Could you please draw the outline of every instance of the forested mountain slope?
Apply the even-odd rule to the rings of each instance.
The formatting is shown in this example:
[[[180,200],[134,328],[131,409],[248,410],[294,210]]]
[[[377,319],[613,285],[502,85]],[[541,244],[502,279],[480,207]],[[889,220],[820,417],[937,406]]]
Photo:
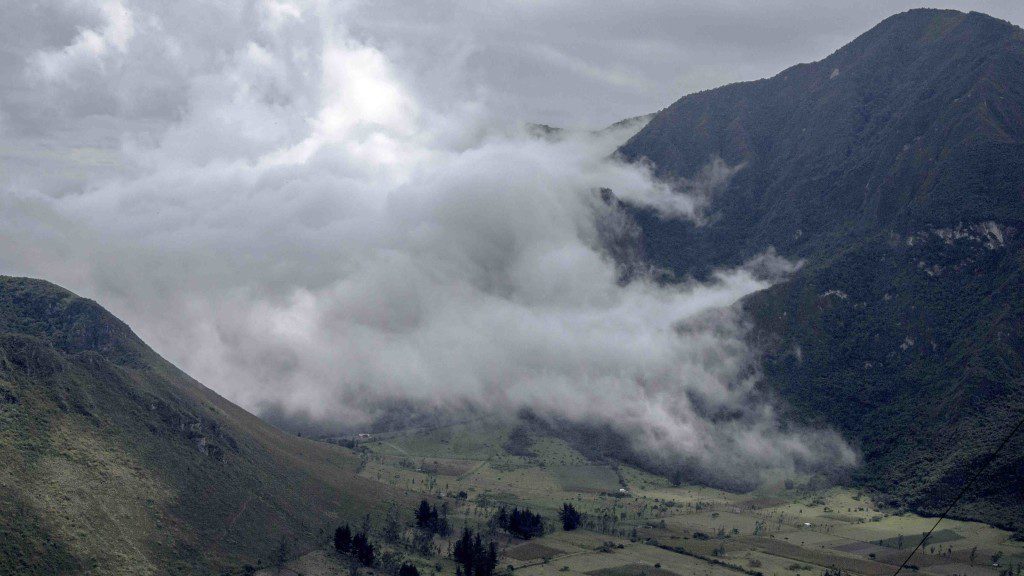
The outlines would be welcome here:
[[[717,266],[734,265],[772,246],[787,258],[805,260],[805,266],[789,280],[744,302],[757,324],[753,335],[766,353],[766,384],[782,395],[798,419],[834,425],[861,447],[865,461],[857,480],[889,494],[894,501],[931,513],[943,507],[1024,410],[1024,30],[983,14],[921,9],[893,16],[820,62],[796,65],[769,79],[736,84],[687,96],[662,111],[619,151],[626,159],[648,159],[664,179],[693,178],[715,157],[737,170],[727,185],[712,195],[701,226],[639,213],[645,252],[651,263],[679,276],[701,276]],[[954,514],[1024,528],[1024,439],[1018,437]]]

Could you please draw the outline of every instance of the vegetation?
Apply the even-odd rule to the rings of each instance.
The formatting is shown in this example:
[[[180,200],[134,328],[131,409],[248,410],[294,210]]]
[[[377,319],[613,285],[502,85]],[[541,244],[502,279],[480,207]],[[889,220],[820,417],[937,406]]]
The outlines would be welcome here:
[[[203,387],[154,353],[123,324],[96,304],[44,281],[0,276],[0,460],[0,573],[33,574],[173,574],[216,573],[245,564],[276,563],[284,542],[287,555],[300,554],[327,541],[339,515],[351,519],[376,507],[389,488],[356,475],[358,456],[343,448],[296,437],[271,427]],[[389,499],[402,502],[401,493]]]
[[[374,566],[376,555],[376,548],[369,540],[367,536],[364,532],[358,532],[352,539],[352,554],[362,566],[370,567]]]
[[[429,504],[426,500],[422,500],[415,514],[416,526],[421,529],[431,534],[436,534],[442,537],[447,537],[451,532],[447,517],[443,514],[439,514],[437,509]]]
[[[352,549],[352,534],[350,526],[348,524],[338,527],[335,531],[333,543],[336,551],[343,554],[348,554]]]
[[[1000,438],[1018,421],[1024,389],[1024,264],[1021,260],[1024,174],[1024,38],[1019,27],[984,15],[945,10],[913,10],[888,19],[820,62],[797,65],[769,79],[741,83],[686,96],[659,114],[619,151],[627,159],[647,158],[669,180],[698,177],[713,157],[724,162],[708,171],[742,166],[725,185],[710,190],[704,226],[633,211],[643,230],[642,249],[654,266],[684,279],[742,263],[771,247],[787,258],[806,262],[789,280],[748,298],[744,305],[755,320],[754,340],[765,353],[766,386],[783,397],[794,420],[835,427],[863,449],[864,464],[854,479],[900,505],[932,513],[940,512]],[[1024,475],[1024,437],[1018,437],[953,514],[1024,527]]]
[[[454,544],[453,557],[459,566],[459,573],[463,576],[492,576],[498,560],[497,548],[495,543],[491,542],[485,546],[479,534],[474,535],[470,528],[465,528],[460,539]]]
[[[626,158],[649,157],[663,176],[692,176],[715,153],[731,165],[744,164],[726,191],[711,190],[707,225],[696,227],[636,211],[654,267],[699,277],[720,266],[741,263],[769,246],[808,263],[788,281],[746,300],[760,348],[766,352],[765,382],[786,399],[790,418],[834,426],[861,443],[865,464],[854,481],[870,490],[836,488],[801,471],[752,493],[693,485],[700,471],[683,468],[644,470],[628,439],[593,426],[525,418],[509,425],[460,423],[341,446],[296,437],[269,426],[208,390],[156,355],[123,324],[96,304],[43,281],[0,277],[0,561],[0,574],[166,574],[251,573],[271,565],[318,562],[336,573],[433,574],[493,576],[499,565],[532,576],[558,571],[607,576],[890,573],[933,521],[901,510],[940,510],[1014,420],[1024,389],[1024,301],[1021,124],[1022,32],[981,15],[916,10],[889,20],[824,61],[791,69],[775,78],[688,96],[664,112],[621,151]],[[925,543],[911,565],[923,574],[1020,574],[1024,544],[998,528],[953,519]],[[1024,443],[1013,441],[955,515],[984,518],[1021,532]],[[557,515],[564,530],[545,530],[544,519]]]
[[[575,530],[581,524],[581,516],[574,506],[568,503],[564,503],[561,510],[559,512],[559,516],[562,522],[563,529],[567,531]]]
[[[513,535],[523,539],[529,539],[534,537],[543,535],[544,531],[543,518],[538,514],[533,513],[531,510],[514,508],[509,512],[503,507],[499,509],[497,516],[497,526]]]

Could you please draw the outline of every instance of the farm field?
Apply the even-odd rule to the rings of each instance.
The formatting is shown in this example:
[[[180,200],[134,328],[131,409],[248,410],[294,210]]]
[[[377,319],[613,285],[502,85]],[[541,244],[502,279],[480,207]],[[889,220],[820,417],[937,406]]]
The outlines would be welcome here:
[[[561,575],[612,576],[734,575],[801,576],[822,574],[829,567],[849,574],[872,576],[891,575],[935,520],[877,506],[867,494],[843,487],[810,490],[804,477],[749,493],[737,493],[696,485],[674,486],[664,478],[624,465],[591,461],[560,440],[551,437],[533,438],[527,450],[508,451],[510,428],[470,422],[439,429],[363,440],[357,445],[363,477],[387,484],[407,498],[423,498],[442,507],[456,535],[465,525],[499,544],[499,573],[527,576]],[[1010,533],[981,523],[946,520],[910,561],[906,573],[939,576],[1018,576],[1024,566],[1024,543],[1013,540]],[[501,506],[529,508],[545,517],[545,535],[525,541],[497,529],[493,520]],[[448,556],[449,539],[436,538],[433,554],[415,554],[401,544],[382,544],[386,552],[417,564],[422,574],[455,574],[455,566]],[[293,560],[289,567],[296,575],[335,574],[350,568],[328,547]],[[570,503],[585,516],[583,526],[571,532],[563,531],[556,513],[563,503]],[[411,509],[396,512],[407,535],[413,533]]]

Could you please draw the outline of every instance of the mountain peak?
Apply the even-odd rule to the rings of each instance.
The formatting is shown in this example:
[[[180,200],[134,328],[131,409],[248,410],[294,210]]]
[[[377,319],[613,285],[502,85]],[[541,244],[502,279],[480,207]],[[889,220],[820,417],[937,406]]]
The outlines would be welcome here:
[[[80,297],[65,289],[44,280],[5,276],[0,276],[0,330],[33,336],[66,353],[76,353],[90,351],[102,353],[122,364],[132,364],[138,362],[142,354],[151,352],[124,322],[115,317],[94,301]]]
[[[1012,424],[1006,419],[986,424],[963,407],[1003,402],[1011,406],[1020,393],[1019,378],[1003,368],[1022,364],[1020,349],[1002,343],[1022,341],[1020,317],[1024,206],[1024,30],[981,13],[922,9],[893,15],[821,61],[794,66],[769,79],[741,83],[685,96],[664,110],[619,150],[626,159],[647,158],[668,181],[691,177],[713,160],[742,167],[711,200],[702,225],[664,220],[638,209],[644,251],[652,265],[684,277],[735,265],[769,249],[807,264],[789,280],[748,298],[745,303],[767,352],[765,380],[810,421],[825,415],[868,448],[863,476],[921,509],[936,511],[940,494],[951,493],[962,477],[957,475],[985,450],[970,437]],[[993,474],[986,496],[961,506],[960,513],[1008,523],[1024,521],[1013,503],[1021,488],[1013,473]],[[926,459],[942,465],[909,470],[904,464],[917,455],[896,439],[912,436],[936,439]],[[925,428],[892,417],[918,413],[924,390],[938,401]],[[944,424],[974,431],[956,444],[943,443]],[[1021,461],[1010,458],[998,465],[1009,471]]]
[[[931,48],[948,49],[958,45],[962,47],[989,45],[993,42],[1004,41],[1015,35],[1020,41],[1022,30],[1013,24],[979,12],[963,12],[947,9],[919,8],[896,14],[887,18],[837,51],[826,60],[841,55],[860,57],[872,54],[874,50],[892,51],[897,56],[909,56],[918,51]]]
[[[661,112],[619,151],[628,159],[650,159],[661,177],[691,177],[716,156],[731,165],[745,165],[710,209],[722,216],[700,236],[710,240],[706,249],[673,231],[673,242],[688,248],[674,251],[673,260],[685,255],[688,269],[738,262],[769,245],[805,258],[826,237],[844,236],[851,229],[911,228],[925,223],[953,225],[966,219],[1024,218],[1013,182],[1021,163],[1011,149],[1024,141],[1024,30],[979,13],[923,9],[893,15],[822,61],[794,66],[769,79],[742,83],[685,96]],[[735,251],[737,239],[750,241],[744,249]],[[717,230],[730,238],[715,238]]]

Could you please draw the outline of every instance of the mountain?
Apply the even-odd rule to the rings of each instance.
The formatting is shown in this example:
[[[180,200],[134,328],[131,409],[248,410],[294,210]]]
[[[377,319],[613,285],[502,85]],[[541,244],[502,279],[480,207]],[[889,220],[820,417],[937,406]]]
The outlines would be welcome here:
[[[679,277],[705,277],[713,268],[737,264],[770,248],[805,265],[789,280],[748,298],[743,304],[755,323],[752,337],[765,353],[765,383],[786,402],[791,418],[836,427],[863,451],[857,481],[885,495],[893,504],[933,513],[942,510],[1024,412],[1024,30],[980,13],[920,9],[892,16],[821,61],[794,66],[769,79],[739,83],[686,96],[660,112],[618,152],[628,160],[647,159],[663,179],[692,179],[717,158],[736,171],[727,185],[710,194],[702,225],[660,219],[653,213],[638,211],[644,252],[654,265]],[[952,514],[1024,529],[1024,438],[1016,437]]]
[[[302,439],[273,428],[199,384],[152,351],[124,324],[95,303],[41,280],[0,277],[0,460],[0,574],[176,574],[219,573],[222,569],[268,561],[284,543],[293,552],[324,543],[340,520],[356,521],[387,499],[403,500],[380,485],[357,476],[359,457],[342,447]]]

